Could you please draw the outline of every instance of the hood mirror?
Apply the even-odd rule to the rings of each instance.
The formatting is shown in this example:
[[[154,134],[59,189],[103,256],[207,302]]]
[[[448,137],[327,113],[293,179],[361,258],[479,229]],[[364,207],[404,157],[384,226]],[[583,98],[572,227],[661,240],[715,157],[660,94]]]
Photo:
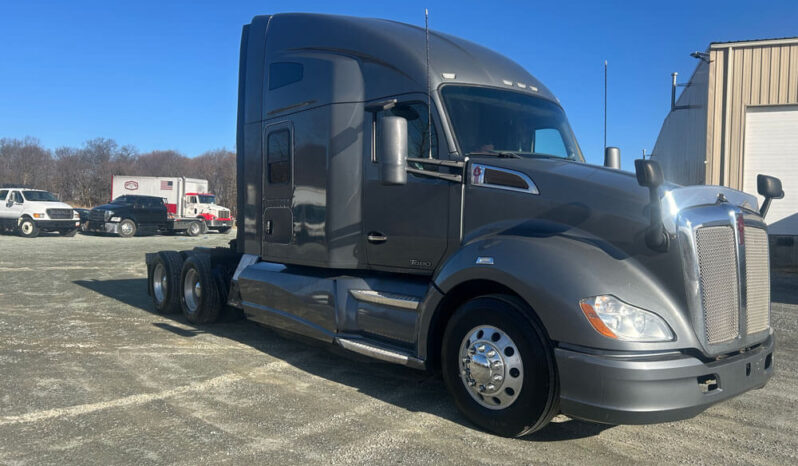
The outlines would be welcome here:
[[[759,213],[762,218],[766,216],[772,199],[781,199],[784,197],[784,193],[780,179],[767,175],[759,174],[757,177],[757,189],[759,194],[765,198]]]
[[[380,129],[379,140],[377,145],[378,151],[378,161],[380,165],[380,178],[383,185],[403,185],[407,183],[407,167],[408,145],[407,119],[397,116],[386,116],[380,117]]]
[[[660,252],[664,252],[668,250],[669,244],[669,238],[663,226],[661,212],[661,206],[658,191],[659,187],[664,183],[664,176],[661,167],[658,162],[651,160],[639,159],[635,161],[635,170],[638,184],[649,189],[649,200],[650,224],[645,233],[645,237],[646,245],[653,250]]]

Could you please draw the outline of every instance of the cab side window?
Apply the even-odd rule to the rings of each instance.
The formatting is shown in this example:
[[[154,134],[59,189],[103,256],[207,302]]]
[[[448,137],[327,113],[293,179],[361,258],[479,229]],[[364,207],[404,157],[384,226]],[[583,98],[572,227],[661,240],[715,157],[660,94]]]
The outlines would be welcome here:
[[[399,116],[407,120],[408,136],[408,158],[428,158],[431,153],[432,158],[438,158],[438,142],[437,133],[434,124],[429,126],[428,122],[429,112],[426,104],[421,102],[399,102],[393,108],[378,112],[376,116],[376,137],[375,141],[379,140],[379,136],[381,131],[380,119],[384,116]],[[431,128],[431,138],[428,130]],[[416,164],[409,163],[412,167]],[[424,167],[415,167],[422,169]]]
[[[21,204],[22,203],[24,203],[24,200],[20,192],[18,191],[14,191],[12,194],[14,198],[14,201]]]

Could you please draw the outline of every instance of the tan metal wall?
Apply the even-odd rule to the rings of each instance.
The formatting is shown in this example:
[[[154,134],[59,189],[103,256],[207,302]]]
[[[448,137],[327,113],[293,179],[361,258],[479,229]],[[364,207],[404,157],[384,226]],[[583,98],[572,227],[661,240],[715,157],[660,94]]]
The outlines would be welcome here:
[[[798,104],[798,39],[783,39],[781,40],[742,42],[723,44],[712,44],[709,51],[710,61],[708,79],[706,139],[706,184],[721,184],[737,189],[742,189],[744,135],[746,107],[756,105]]]

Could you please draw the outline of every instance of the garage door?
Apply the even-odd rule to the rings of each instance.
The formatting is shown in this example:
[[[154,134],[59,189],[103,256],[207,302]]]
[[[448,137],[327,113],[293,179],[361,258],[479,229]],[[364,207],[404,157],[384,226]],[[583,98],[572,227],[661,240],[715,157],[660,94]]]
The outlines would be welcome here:
[[[746,113],[744,159],[743,166],[743,191],[759,196],[760,206],[763,198],[757,194],[756,174],[765,174],[777,177],[781,180],[785,194],[784,200],[773,200],[766,218],[770,234],[789,235],[798,235],[798,106],[750,107]]]

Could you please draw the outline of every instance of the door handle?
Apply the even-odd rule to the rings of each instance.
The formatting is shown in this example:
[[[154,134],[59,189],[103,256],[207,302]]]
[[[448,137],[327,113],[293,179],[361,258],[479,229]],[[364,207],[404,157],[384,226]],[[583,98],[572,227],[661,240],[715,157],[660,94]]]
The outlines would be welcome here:
[[[383,234],[379,232],[370,232],[367,237],[368,241],[371,243],[376,244],[380,244],[386,242],[388,238]]]
[[[271,235],[272,233],[272,220],[267,220],[265,225],[264,232],[265,235]]]

